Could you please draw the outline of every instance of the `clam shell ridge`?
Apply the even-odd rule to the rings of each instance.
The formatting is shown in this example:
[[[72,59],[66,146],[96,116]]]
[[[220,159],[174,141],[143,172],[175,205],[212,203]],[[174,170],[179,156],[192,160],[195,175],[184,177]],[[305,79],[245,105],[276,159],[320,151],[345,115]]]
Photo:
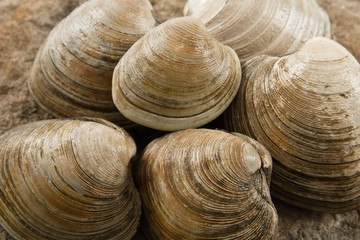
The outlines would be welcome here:
[[[201,129],[189,129],[178,132],[171,133],[150,143],[146,148],[141,158],[137,164],[136,178],[142,201],[143,211],[143,221],[141,225],[146,236],[152,239],[273,239],[277,226],[277,213],[271,201],[268,185],[270,180],[272,161],[270,154],[263,146],[254,140],[237,133],[232,134],[217,130]]]
[[[295,205],[321,211],[334,212],[341,212],[356,209],[360,207],[360,101],[360,66],[356,59],[343,47],[333,40],[318,37],[307,42],[300,51],[288,56],[280,58],[263,56],[254,58],[246,62],[244,66],[244,73],[239,93],[225,115],[226,119],[227,129],[244,133],[253,137],[265,146],[271,153],[274,159],[274,168],[272,182],[272,194],[277,197]]]
[[[200,20],[188,16],[169,20],[155,28],[133,45],[120,61],[114,70],[113,83],[113,97],[115,105],[124,116],[137,123],[154,129],[171,131],[204,125],[214,119],[222,113],[234,98],[240,83],[241,75],[241,67],[238,58],[232,49],[220,43],[210,35]]]
[[[233,48],[239,56],[242,62],[254,56],[265,54],[273,56],[282,56],[294,52],[300,48],[306,40],[319,36],[330,37],[330,21],[326,12],[320,8],[315,0],[242,0],[207,0],[203,1],[193,0],[188,0],[184,10],[185,15],[199,18],[204,22],[210,33],[222,43]]]
[[[131,239],[137,230],[140,218],[140,199],[135,187],[128,169],[130,159],[135,155],[136,147],[131,137],[124,131],[108,122],[107,125],[92,121],[64,120],[46,120],[32,123],[18,127],[3,134],[0,138],[0,223],[11,235],[18,239]]]
[[[152,15],[152,7],[148,0],[107,0],[106,4],[100,0],[90,0],[76,8],[69,16],[64,19],[53,29],[37,54],[28,83],[30,91],[37,103],[47,111],[59,117],[73,117],[86,116],[104,118],[123,126],[132,124],[118,112],[112,100],[111,92],[112,76],[113,70],[120,59],[133,43],[155,26],[155,21]]]

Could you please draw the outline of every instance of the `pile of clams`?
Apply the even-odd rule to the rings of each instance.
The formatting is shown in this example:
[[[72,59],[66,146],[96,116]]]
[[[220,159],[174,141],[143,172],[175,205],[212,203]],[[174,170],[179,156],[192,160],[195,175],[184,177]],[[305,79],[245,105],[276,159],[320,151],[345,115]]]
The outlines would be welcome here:
[[[58,117],[77,117],[73,119],[44,120],[20,126],[0,136],[0,224],[17,239],[131,239],[139,228],[140,216],[143,233],[150,239],[275,239],[278,219],[270,194],[286,202],[309,209],[331,212],[349,211],[360,207],[360,65],[344,47],[330,39],[330,23],[328,15],[314,0],[241,1],[237,0],[188,0],[184,10],[184,16],[157,23],[149,0],[89,0],[77,8],[54,28],[38,51],[28,83],[31,94],[41,107]],[[136,154],[136,143],[124,129],[133,130],[137,125],[164,131],[174,131],[154,140]],[[221,115],[226,130],[196,129],[216,119]]]

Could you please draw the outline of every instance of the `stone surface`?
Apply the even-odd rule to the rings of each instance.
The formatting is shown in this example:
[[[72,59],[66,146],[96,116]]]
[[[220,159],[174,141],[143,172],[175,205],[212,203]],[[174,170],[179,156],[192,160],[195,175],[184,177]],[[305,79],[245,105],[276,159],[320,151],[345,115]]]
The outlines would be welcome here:
[[[33,60],[40,45],[54,26],[84,0],[0,0],[0,134],[9,129],[18,125],[36,120],[54,118],[38,106],[31,97],[27,88],[26,81],[29,75]],[[328,240],[353,240],[360,239],[360,210],[339,214],[320,213],[293,207],[275,199],[274,202],[277,208],[279,216],[279,231],[276,239],[281,240],[323,239]],[[360,45],[358,41],[360,37],[360,0],[318,0],[318,3],[328,11],[332,22],[332,37],[343,45],[360,61]],[[158,21],[162,22],[169,18],[182,15],[182,8],[187,0],[151,0],[155,10],[155,15]],[[143,128],[137,128],[132,131],[136,139],[140,139],[142,135],[158,136],[163,133]],[[12,239],[4,230],[0,228],[0,240],[7,240]],[[133,239],[145,239],[140,231]],[[140,150],[147,142],[138,140]]]

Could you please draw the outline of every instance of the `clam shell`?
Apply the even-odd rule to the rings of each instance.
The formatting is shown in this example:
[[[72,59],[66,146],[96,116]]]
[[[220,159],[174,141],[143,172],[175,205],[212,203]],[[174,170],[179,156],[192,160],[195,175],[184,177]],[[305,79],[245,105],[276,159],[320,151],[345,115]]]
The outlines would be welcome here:
[[[217,130],[201,129],[190,129],[171,133],[155,140],[148,145],[137,165],[137,173],[136,177],[142,201],[143,211],[143,221],[141,225],[146,236],[152,239],[273,239],[277,226],[278,220],[276,210],[271,201],[268,185],[271,177],[272,160],[268,151],[260,144],[254,140],[237,133],[232,134]]]
[[[271,153],[274,159],[274,172],[272,180],[272,194],[279,198],[296,205],[316,210],[332,212],[341,212],[359,208],[360,204],[360,72],[360,66],[356,59],[341,45],[332,40],[318,37],[307,42],[300,51],[282,58],[263,56],[253,58],[244,64],[244,73],[239,93],[226,114],[227,129],[244,133],[253,137],[263,144]]]
[[[63,120],[46,120],[32,123],[18,127],[0,136],[0,224],[12,235],[17,239],[131,239],[138,227],[140,216],[140,199],[132,181],[128,167],[130,159],[135,155],[136,149],[135,143],[127,133],[109,122],[101,124],[95,121]]]
[[[130,46],[156,25],[152,13],[152,7],[148,0],[107,0],[105,5],[102,0],[89,0],[77,8],[54,28],[37,54],[29,81],[29,89],[37,103],[47,111],[59,117],[70,117],[87,116],[104,118],[123,126],[131,123],[117,111],[113,103],[111,95],[111,85],[113,69]]]
[[[241,75],[241,67],[238,58],[232,49],[220,43],[210,35],[203,24],[198,20],[188,16],[169,20],[155,28],[133,45],[120,61],[114,70],[113,83],[113,97],[115,105],[124,116],[137,123],[154,129],[171,131],[204,125],[214,119],[222,113],[234,98],[240,83]]]
[[[330,37],[330,21],[326,12],[320,8],[315,0],[242,0],[205,0],[201,1],[195,0],[188,0],[184,10],[185,15],[199,18],[203,21],[211,34],[222,43],[231,47],[235,50],[241,60],[244,61],[254,56],[265,54],[273,56],[280,56],[292,53],[300,48],[306,40],[319,36]]]

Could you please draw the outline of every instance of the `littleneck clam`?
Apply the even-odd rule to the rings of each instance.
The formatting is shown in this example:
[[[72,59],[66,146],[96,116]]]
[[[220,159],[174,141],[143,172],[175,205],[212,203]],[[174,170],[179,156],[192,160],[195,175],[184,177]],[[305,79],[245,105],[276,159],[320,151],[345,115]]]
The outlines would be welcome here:
[[[360,208],[360,66],[356,59],[343,47],[335,41],[319,37],[307,42],[300,51],[285,57],[277,57],[259,56],[245,62],[242,83],[239,93],[226,113],[226,119],[227,129],[244,133],[255,138],[270,151],[274,159],[274,168],[272,180],[272,194],[280,199],[299,206],[311,209],[330,212],[342,212]]]
[[[171,133],[151,142],[146,148],[137,165],[137,180],[143,208],[143,221],[141,225],[146,236],[152,239],[274,239],[278,220],[275,207],[272,203],[268,186],[270,182],[272,163],[271,155],[262,145],[246,136],[236,133],[232,134],[217,130],[203,129],[189,129]]]
[[[234,98],[240,83],[241,75],[241,67],[238,57],[232,49],[223,45],[210,35],[201,21],[191,17],[181,17],[169,20],[153,29],[133,45],[123,57],[114,70],[113,83],[113,100],[120,112],[129,119],[137,123],[154,129],[171,131],[201,126],[211,121],[221,114]]]
[[[105,0],[89,0],[77,8],[54,28],[39,51],[34,64],[29,82],[30,91],[39,105],[49,112],[60,117],[99,117],[104,118],[123,126],[130,124],[117,110],[113,103],[111,93],[111,86],[113,70],[119,60],[132,44],[156,25],[152,13],[152,6],[148,0]]]
[[[130,239],[135,233],[139,224],[140,214],[140,199],[131,178],[128,167],[130,159],[135,155],[136,149],[135,143],[125,131],[106,121],[94,120],[90,121],[68,120],[45,120],[24,125],[9,131],[0,137],[0,224],[12,235],[17,239],[57,239]]]
[[[211,34],[221,42],[233,48],[239,56],[242,62],[254,56],[265,54],[273,56],[282,56],[296,51],[306,41],[317,36],[321,36],[330,37],[330,22],[327,13],[321,8],[320,8],[315,0],[208,0],[188,0],[184,10],[185,15],[196,17],[203,21]]]

